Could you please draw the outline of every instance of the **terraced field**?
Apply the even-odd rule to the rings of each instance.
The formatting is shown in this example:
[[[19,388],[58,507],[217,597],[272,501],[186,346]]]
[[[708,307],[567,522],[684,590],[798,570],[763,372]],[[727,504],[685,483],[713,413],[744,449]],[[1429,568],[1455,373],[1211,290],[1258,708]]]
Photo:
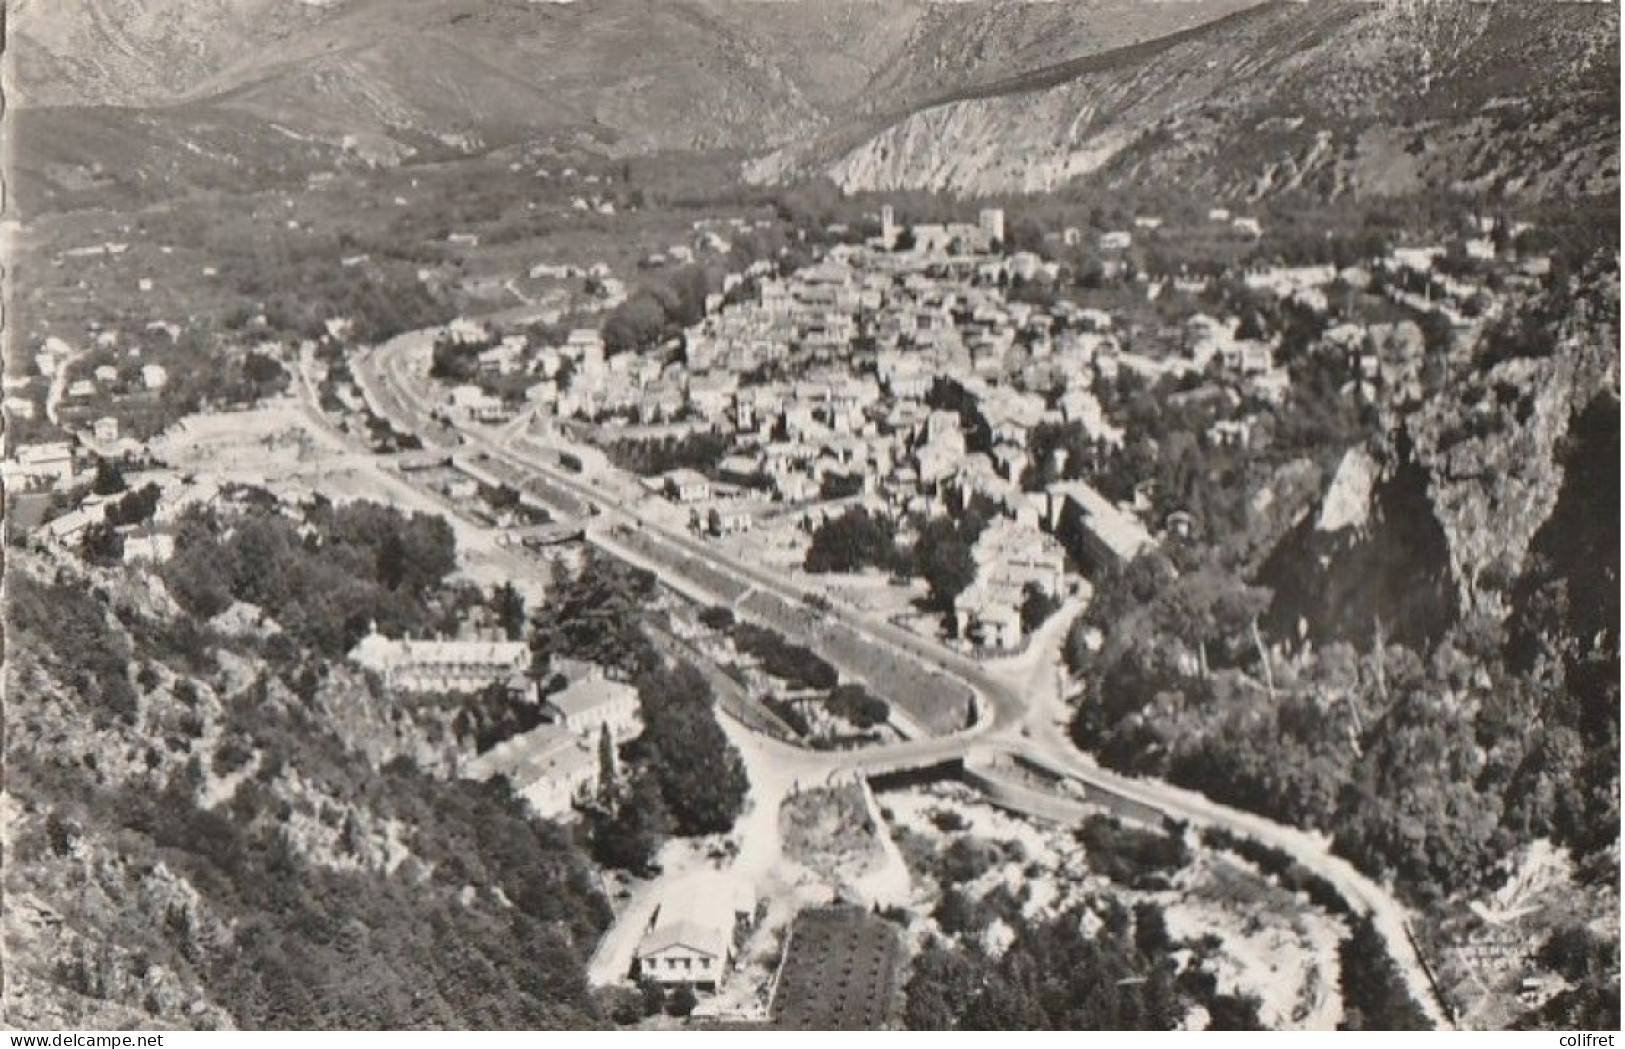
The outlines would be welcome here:
[[[805,911],[798,915],[791,932],[786,961],[770,1008],[774,1028],[796,1030],[879,1030],[886,1026],[899,991],[899,965],[902,948],[897,927],[858,908],[839,907]]]

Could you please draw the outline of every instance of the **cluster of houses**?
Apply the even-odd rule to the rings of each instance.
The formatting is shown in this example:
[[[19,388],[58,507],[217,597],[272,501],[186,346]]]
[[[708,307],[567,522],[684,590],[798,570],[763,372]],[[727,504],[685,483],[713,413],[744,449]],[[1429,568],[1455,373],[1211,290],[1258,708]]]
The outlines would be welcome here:
[[[885,208],[879,236],[867,243],[837,245],[811,266],[780,276],[764,261],[730,276],[724,295],[710,297],[704,318],[683,333],[680,346],[610,356],[596,330],[574,330],[563,344],[535,351],[474,328],[450,334],[483,345],[478,365],[501,375],[528,369],[527,399],[544,417],[598,421],[613,418],[671,435],[702,431],[727,435],[732,451],[704,474],[690,468],[647,480],[650,490],[685,508],[694,528],[720,536],[755,530],[764,519],[784,520],[783,506],[806,508],[798,523],[807,531],[854,500],[893,515],[955,513],[973,505],[993,508],[1001,521],[978,549],[978,579],[955,609],[961,636],[987,647],[1008,648],[1020,643],[1022,602],[1030,588],[1059,595],[1064,543],[1053,537],[1055,492],[1026,491],[1032,433],[1042,424],[1076,424],[1101,446],[1121,446],[1124,431],[1107,418],[1093,387],[1127,369],[1150,373],[1219,367],[1277,401],[1287,382],[1266,341],[1239,337],[1236,321],[1197,316],[1185,328],[1185,355],[1172,361],[1131,353],[1110,313],[1063,301],[1041,306],[1009,296],[1012,283],[1055,277],[1054,265],[1029,252],[1005,251],[1003,212],[988,208],[974,222],[913,226],[906,237]],[[452,409],[489,423],[511,416],[513,408],[469,385],[450,391]]]
[[[641,726],[636,688],[609,676],[597,665],[569,660],[555,662],[548,692],[529,682],[530,651],[526,643],[481,638],[419,640],[386,638],[374,628],[349,653],[350,662],[378,674],[388,688],[400,694],[472,693],[496,686],[536,704],[542,724],[501,742],[467,762],[461,772],[467,778],[485,780],[500,776],[542,816],[563,816],[595,790],[601,775],[597,744],[604,733],[617,743],[637,734]]]

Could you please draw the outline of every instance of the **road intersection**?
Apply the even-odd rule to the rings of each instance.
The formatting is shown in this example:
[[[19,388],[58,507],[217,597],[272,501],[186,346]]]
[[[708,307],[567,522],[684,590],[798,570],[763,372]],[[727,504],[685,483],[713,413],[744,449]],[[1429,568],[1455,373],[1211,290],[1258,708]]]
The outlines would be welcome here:
[[[823,613],[877,647],[916,661],[966,685],[977,695],[981,715],[973,726],[958,732],[857,750],[813,752],[752,734],[757,754],[772,762],[776,781],[811,783],[851,774],[870,775],[964,760],[972,755],[1012,757],[1079,784],[1095,794],[1115,795],[1194,827],[1217,827],[1279,850],[1336,888],[1356,913],[1369,915],[1414,998],[1439,1028],[1450,1027],[1410,932],[1408,911],[1392,893],[1331,852],[1325,838],[1214,802],[1201,795],[1157,780],[1128,777],[1105,770],[1073,746],[1057,718],[1056,705],[1047,694],[1055,685],[1052,660],[999,669],[858,610],[825,603]],[[685,561],[696,559],[712,571],[793,603],[804,603],[810,592],[781,577],[736,560],[715,546],[691,539],[640,508],[601,455],[578,477],[520,441],[519,447],[473,425],[451,429],[431,409],[418,384],[425,382],[433,334],[414,332],[397,338],[358,359],[352,369],[372,409],[432,446],[477,454],[572,494],[595,509],[587,540],[611,554],[652,569],[669,583],[683,575]],[[617,529],[636,531],[641,541],[637,551],[616,539]],[[1045,646],[1058,645],[1065,621],[1058,616],[1054,632],[1041,640]],[[687,579],[683,590],[705,592],[704,581]]]

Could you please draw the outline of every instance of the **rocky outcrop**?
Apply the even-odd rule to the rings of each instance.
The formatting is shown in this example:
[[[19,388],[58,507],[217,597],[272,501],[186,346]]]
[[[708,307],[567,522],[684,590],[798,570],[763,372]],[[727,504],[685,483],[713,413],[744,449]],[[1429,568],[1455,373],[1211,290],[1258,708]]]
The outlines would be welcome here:
[[[1449,546],[1428,498],[1426,473],[1413,463],[1392,464],[1374,475],[1363,472],[1377,463],[1362,449],[1350,451],[1317,515],[1309,516],[1292,529],[1264,562],[1257,581],[1275,592],[1265,625],[1272,635],[1290,642],[1348,640],[1363,648],[1378,636],[1417,647],[1436,638],[1455,621],[1457,611],[1449,569]]]
[[[821,170],[847,190],[925,189],[975,194],[1050,190],[1081,178],[1107,187],[1154,185],[1242,198],[1298,189],[1330,196],[1364,192],[1405,193],[1443,184],[1466,190],[1503,189],[1536,197],[1607,191],[1618,184],[1617,114],[1602,103],[1618,73],[1617,10],[1604,4],[1265,4],[1193,31],[1090,59],[1064,63],[913,111],[831,156],[828,143],[785,148],[746,167],[748,177],[763,182]]]
[[[1557,507],[1565,478],[1565,459],[1577,421],[1599,395],[1618,391],[1619,289],[1617,263],[1601,262],[1571,282],[1513,303],[1505,320],[1462,347],[1439,391],[1418,408],[1388,413],[1381,438],[1346,453],[1313,518],[1300,523],[1269,556],[1259,580],[1277,591],[1269,622],[1277,637],[1367,641],[1380,625],[1389,637],[1409,644],[1435,638],[1461,615],[1480,614],[1499,620],[1509,615],[1515,584],[1524,574],[1534,541]]]
[[[1447,538],[1452,575],[1461,607],[1501,618],[1507,613],[1509,588],[1522,573],[1535,534],[1553,513],[1564,480],[1564,447],[1576,419],[1600,391],[1618,389],[1619,287],[1617,268],[1608,265],[1584,274],[1570,289],[1542,293],[1515,307],[1506,326],[1490,332],[1469,365],[1460,369],[1446,389],[1404,421],[1404,430],[1415,460],[1428,472],[1430,501]]]

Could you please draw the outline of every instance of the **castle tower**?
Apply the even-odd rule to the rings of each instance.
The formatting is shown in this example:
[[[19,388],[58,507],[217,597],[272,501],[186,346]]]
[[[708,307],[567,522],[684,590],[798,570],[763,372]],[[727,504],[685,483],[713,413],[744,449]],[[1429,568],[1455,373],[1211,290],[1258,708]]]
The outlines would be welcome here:
[[[1002,208],[988,208],[981,211],[979,217],[979,225],[984,236],[991,242],[996,241],[1002,244],[1005,239],[1005,217]]]
[[[882,242],[889,247],[895,243],[899,231],[896,225],[893,205],[886,204],[881,207]]]

